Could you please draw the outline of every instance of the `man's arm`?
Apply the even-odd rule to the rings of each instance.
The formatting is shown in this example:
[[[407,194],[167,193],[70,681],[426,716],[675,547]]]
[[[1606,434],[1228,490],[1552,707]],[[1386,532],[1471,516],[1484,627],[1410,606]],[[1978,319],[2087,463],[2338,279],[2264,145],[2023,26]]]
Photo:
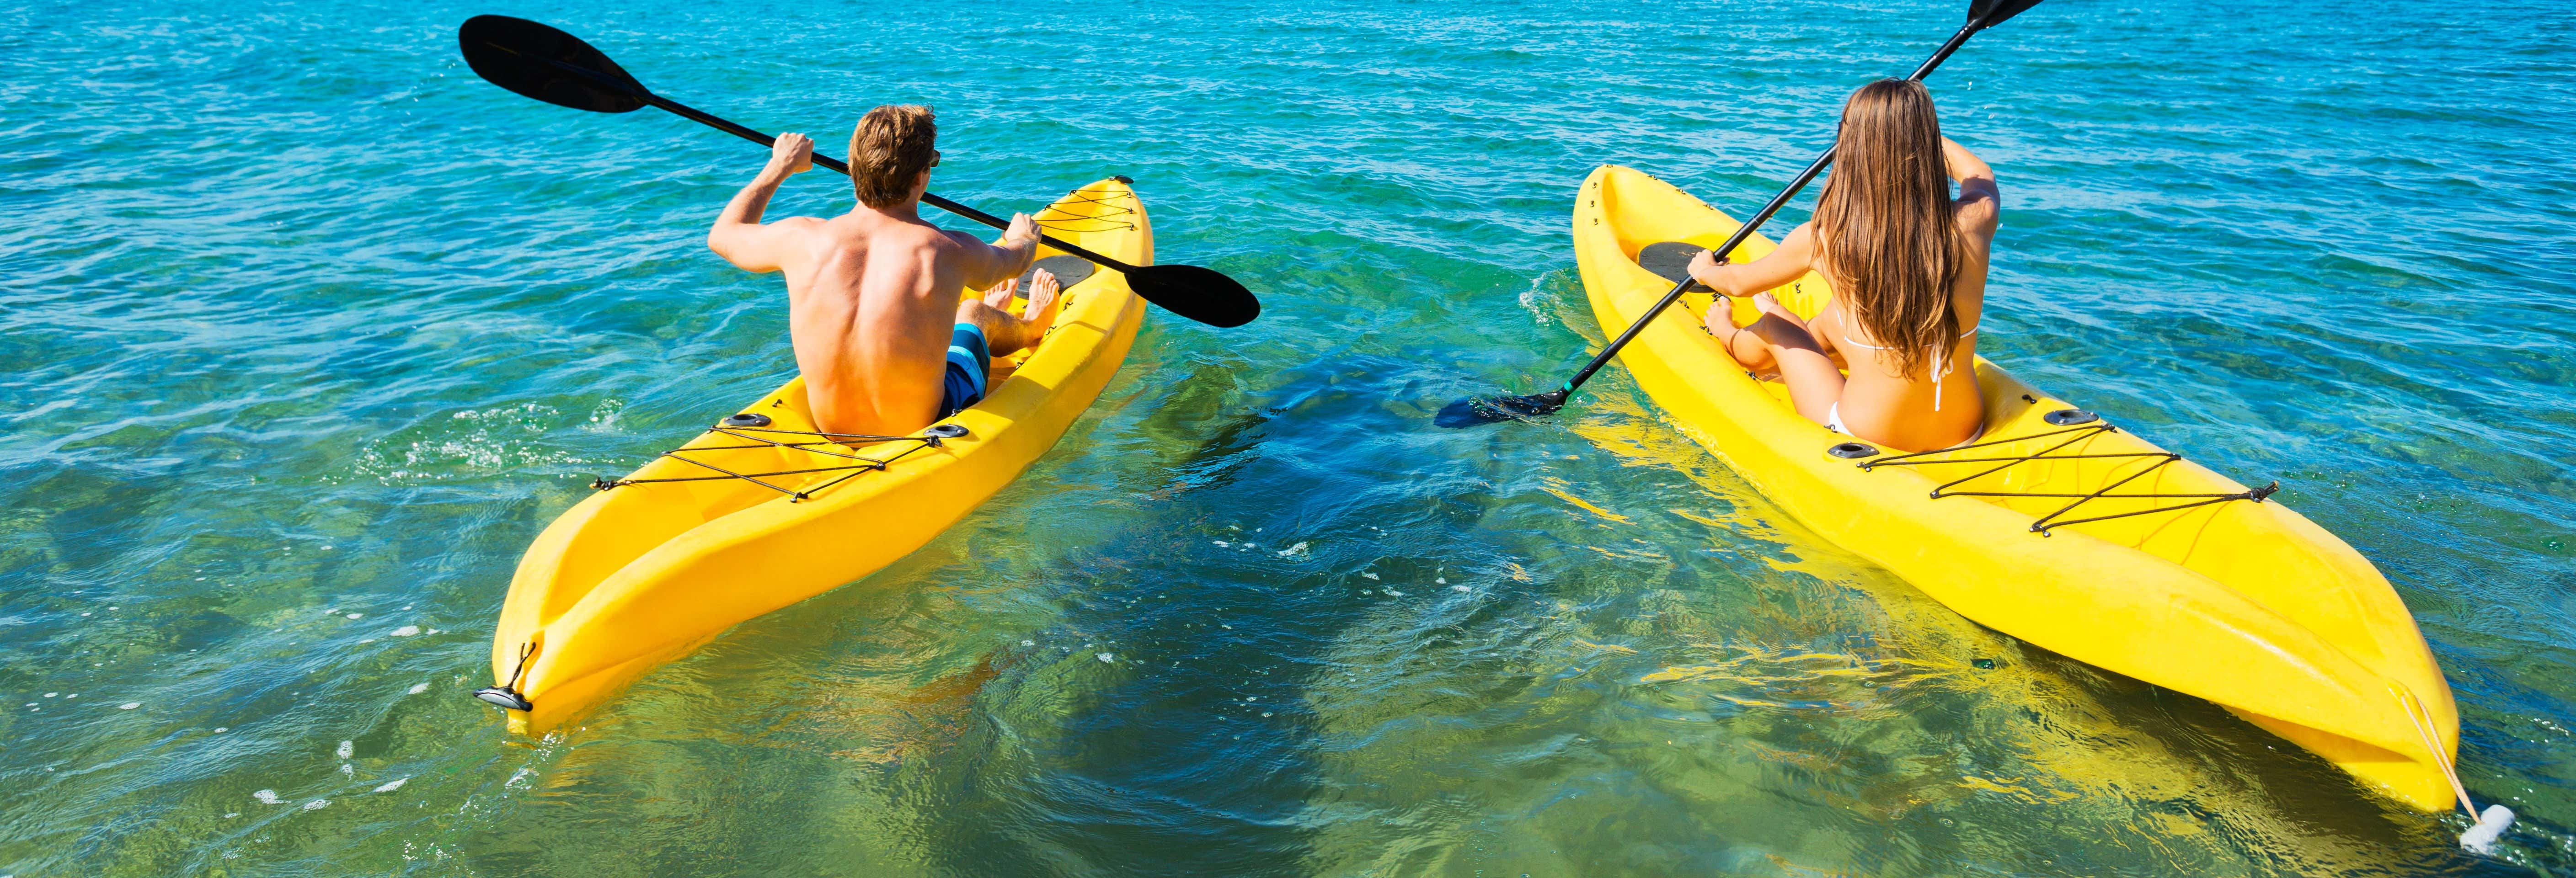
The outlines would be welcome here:
[[[966,286],[975,289],[986,289],[1005,280],[1015,279],[1034,259],[1039,240],[1039,233],[1032,217],[1024,213],[1014,214],[1012,222],[998,244],[987,244],[969,235],[953,232],[949,234],[975,256],[967,267]]]
[[[799,133],[785,133],[776,138],[771,159],[753,181],[734,196],[717,219],[708,237],[709,248],[736,266],[752,272],[765,273],[781,270],[791,238],[780,225],[761,225],[762,214],[779,185],[790,175],[811,169],[812,141]]]

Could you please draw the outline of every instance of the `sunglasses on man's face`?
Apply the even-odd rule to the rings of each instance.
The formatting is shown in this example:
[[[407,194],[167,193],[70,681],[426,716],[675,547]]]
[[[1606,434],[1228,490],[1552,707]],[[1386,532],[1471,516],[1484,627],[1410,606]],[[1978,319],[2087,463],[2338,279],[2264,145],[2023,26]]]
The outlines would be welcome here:
[[[942,156],[940,152],[934,150],[933,160],[928,167],[934,168],[938,167],[942,160]]]

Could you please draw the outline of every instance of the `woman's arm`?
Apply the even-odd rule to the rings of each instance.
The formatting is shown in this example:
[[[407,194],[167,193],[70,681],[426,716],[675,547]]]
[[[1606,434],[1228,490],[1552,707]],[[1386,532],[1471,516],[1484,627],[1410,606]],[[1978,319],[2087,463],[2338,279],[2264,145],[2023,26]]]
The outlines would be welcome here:
[[[1753,262],[1738,264],[1721,264],[1715,261],[1712,251],[1702,251],[1689,265],[1689,274],[1701,284],[1724,295],[1741,298],[1793,282],[1811,271],[1814,251],[1812,224],[1802,224],[1786,236],[1774,250]]]
[[[1959,183],[1959,193],[1954,203],[1963,226],[1970,231],[1990,237],[1998,226],[2000,199],[1999,186],[1991,167],[1963,146],[1944,136],[1943,141],[1943,155],[1948,175]]]

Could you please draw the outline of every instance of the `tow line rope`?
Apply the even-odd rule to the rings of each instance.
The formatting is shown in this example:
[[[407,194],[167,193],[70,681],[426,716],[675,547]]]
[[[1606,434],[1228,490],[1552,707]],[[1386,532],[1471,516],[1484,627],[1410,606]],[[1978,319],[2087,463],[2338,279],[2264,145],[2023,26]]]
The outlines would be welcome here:
[[[896,436],[802,431],[717,424],[710,431],[739,439],[748,444],[689,446],[663,452],[660,456],[714,471],[717,475],[647,478],[599,479],[591,487],[604,491],[625,485],[739,479],[787,494],[793,502],[811,498],[813,494],[866,472],[878,471],[925,448],[940,447],[944,439],[964,435],[965,431],[950,424],[933,428],[924,435]],[[844,464],[753,472],[739,472],[706,460],[686,456],[682,453],[763,449],[792,450],[852,462]],[[820,446],[872,445],[885,442],[908,442],[912,444],[882,459]],[[792,489],[763,479],[827,472],[844,472],[839,477],[800,489]],[[801,441],[783,441],[774,437],[808,437]]]
[[[2102,421],[2048,432],[1992,440],[1952,448],[1869,459],[1856,464],[1866,472],[1882,466],[1909,466],[1990,463],[1997,465],[1939,485],[1929,493],[1933,499],[1956,496],[1999,497],[2073,498],[2071,502],[2034,521],[2028,530],[2048,537],[2055,528],[2100,521],[2182,510],[2238,500],[2260,502],[2277,492],[2279,482],[2237,493],[2110,493],[2119,488],[2183,458],[2172,452],[2054,453],[2101,434],[2118,432],[2118,427]],[[1950,489],[2027,462],[2088,459],[2153,459],[2154,464],[2088,493],[1989,491],[1959,491]],[[2169,499],[2194,501],[2148,509],[2072,519],[2060,519],[2086,503],[2108,499]],[[1952,458],[1935,456],[2064,435],[2064,440],[2034,453],[2007,457]]]
[[[2464,848],[2483,854],[2493,854],[2495,843],[2516,818],[2511,809],[2493,801],[2483,814],[2475,807],[2456,771],[2456,767],[2433,732],[2435,722],[2427,709],[2405,684],[2388,680],[2391,692],[2398,700],[2438,768],[2443,772],[2464,811],[2470,815],[2475,824],[2458,838]]]

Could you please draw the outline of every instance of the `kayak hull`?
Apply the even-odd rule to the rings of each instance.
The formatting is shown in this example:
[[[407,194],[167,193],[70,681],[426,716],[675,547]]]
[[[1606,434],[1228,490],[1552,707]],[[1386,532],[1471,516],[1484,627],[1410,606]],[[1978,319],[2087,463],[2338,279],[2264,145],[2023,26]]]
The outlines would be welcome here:
[[[2417,808],[2438,811],[2452,799],[2445,769],[2456,749],[2457,719],[2450,691],[2405,605],[2371,564],[2341,540],[2275,501],[2243,498],[2154,513],[2187,500],[2112,498],[2088,501],[2061,519],[2112,518],[2033,529],[2072,498],[2110,488],[2111,494],[2245,494],[2246,487],[2121,430],[2071,430],[2045,417],[2077,406],[2029,386],[1982,357],[1974,365],[1987,412],[1985,447],[1890,464],[1834,457],[1827,450],[1852,440],[1796,415],[1779,384],[1748,376],[1699,325],[1713,297],[1698,293],[1662,314],[1618,358],[1673,424],[1818,534],[1896,573],[1968,619],[2071,658],[2211,701],[2327,759],[2365,783]],[[1573,225],[1580,273],[1596,315],[1606,331],[1629,326],[1672,286],[1635,262],[1642,247],[1667,240],[1716,247],[1739,223],[1668,184],[1631,169],[1605,165],[1588,177],[1577,196]],[[1830,283],[1813,273],[1773,292],[1790,308],[1810,317],[1831,298]],[[1767,254],[1773,242],[1756,235],[1743,245],[1738,261]],[[2012,494],[2004,497],[1938,496],[1935,488],[1965,478],[1947,491]],[[1999,461],[2035,456],[1979,478],[1976,474]],[[1739,324],[1753,317],[1749,303],[1737,301]]]
[[[768,418],[756,428],[714,428],[570,508],[537,537],[518,567],[495,634],[492,657],[495,686],[508,688],[531,704],[529,710],[507,710],[512,731],[539,735],[581,716],[646,672],[703,645],[733,626],[871,574],[924,545],[999,491],[1054,444],[1116,374],[1142,322],[1145,306],[1116,271],[1099,271],[1069,287],[1059,317],[1043,341],[977,404],[929,429],[964,429],[960,436],[843,445],[796,434],[816,430],[800,377],[738,411]],[[1113,178],[1080,188],[1037,215],[1050,235],[1133,264],[1152,264],[1152,234],[1143,207],[1124,181]],[[760,474],[755,481],[723,473]]]

